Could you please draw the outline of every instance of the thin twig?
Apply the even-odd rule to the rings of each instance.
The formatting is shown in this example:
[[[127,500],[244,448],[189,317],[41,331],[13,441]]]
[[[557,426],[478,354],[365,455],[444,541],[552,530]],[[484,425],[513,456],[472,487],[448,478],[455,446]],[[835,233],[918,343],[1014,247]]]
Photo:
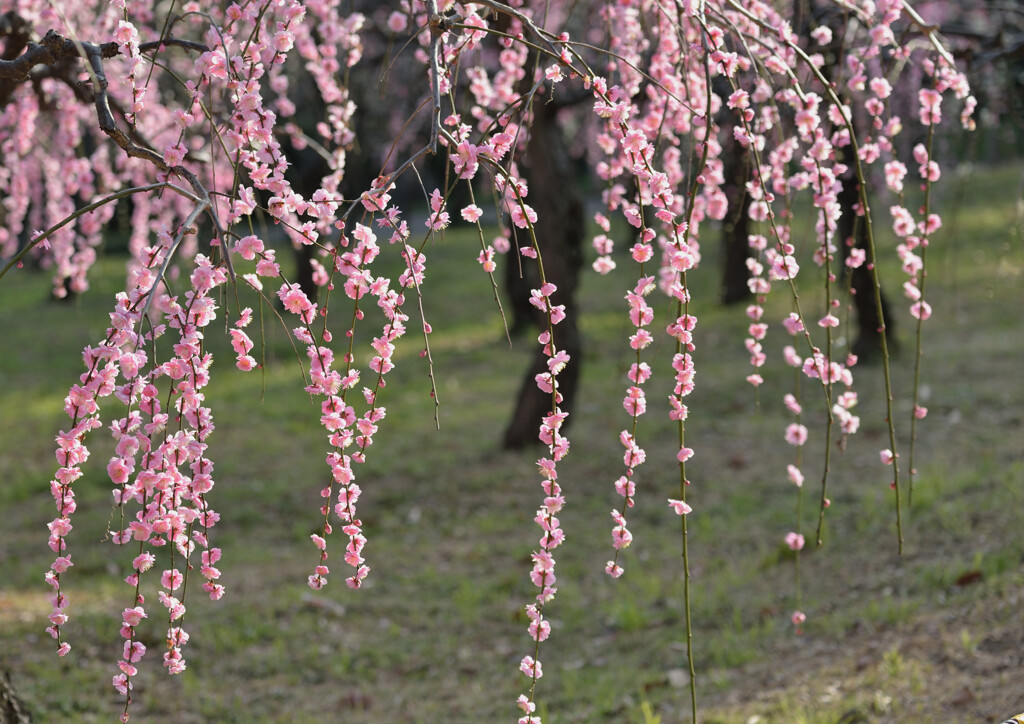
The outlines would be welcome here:
[[[165,188],[172,190],[184,196],[195,203],[200,203],[200,198],[190,193],[184,189],[168,182],[161,182],[146,186],[124,189],[86,206],[76,211],[35,237],[0,270],[0,279],[31,250],[58,230],[85,214],[93,211],[109,202],[137,193],[143,193]]]

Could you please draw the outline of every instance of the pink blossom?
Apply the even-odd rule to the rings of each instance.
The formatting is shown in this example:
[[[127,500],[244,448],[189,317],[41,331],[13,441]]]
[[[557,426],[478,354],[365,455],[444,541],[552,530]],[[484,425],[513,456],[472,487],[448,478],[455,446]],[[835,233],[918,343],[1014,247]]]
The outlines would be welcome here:
[[[496,263],[494,259],[495,250],[490,246],[489,246],[477,256],[477,260],[482,266],[485,272],[492,273],[496,270]]]
[[[787,426],[785,433],[785,439],[787,443],[796,446],[802,446],[806,442],[808,435],[807,428],[803,425],[797,423],[793,423]]]
[[[180,587],[184,580],[182,575],[176,568],[171,570],[165,570],[161,576],[161,585],[169,590],[175,590]]]
[[[520,670],[527,676],[535,679],[539,679],[543,676],[541,663],[537,661],[531,656],[525,656],[520,663]]]
[[[124,660],[134,663],[139,661],[144,656],[146,649],[145,645],[138,641],[125,641],[123,648],[123,656]]]
[[[387,23],[388,28],[395,34],[404,32],[407,26],[407,14],[403,12],[395,11],[388,16]]]
[[[654,341],[654,339],[650,332],[645,329],[638,329],[637,333],[630,336],[630,347],[635,350],[639,350],[644,349]]]
[[[670,507],[676,515],[686,515],[692,512],[692,507],[684,501],[676,499],[668,499],[668,503]]]
[[[113,38],[121,47],[129,44],[137,44],[138,40],[138,32],[136,28],[132,23],[120,20],[118,26],[114,32]]]
[[[910,311],[912,316],[917,319],[926,320],[930,317],[932,312],[931,307],[926,301],[918,301],[911,304]]]
[[[648,244],[637,243],[632,247],[631,254],[632,258],[638,263],[643,263],[649,261],[653,256],[653,248]]]
[[[832,40],[833,34],[831,28],[824,26],[819,26],[812,30],[810,34],[813,39],[821,46],[828,45]]]
[[[788,333],[794,336],[805,330],[800,317],[795,313],[790,313],[788,317],[783,321],[783,325],[786,329]]]
[[[869,82],[869,87],[874,94],[880,99],[886,99],[892,94],[892,87],[886,79],[882,77],[871,78]]]
[[[928,88],[919,90],[918,95],[920,106],[920,119],[922,124],[927,126],[941,121],[941,112],[940,108],[941,100],[941,95],[938,91]]]
[[[907,173],[907,169],[905,165],[898,161],[891,161],[885,164],[884,168],[886,183],[889,189],[897,193],[902,191],[903,187],[903,181]]]
[[[141,605],[133,608],[127,608],[123,611],[122,618],[125,625],[131,627],[138,626],[141,622],[142,619],[148,617]]]
[[[169,166],[179,166],[183,161],[186,154],[186,150],[184,146],[179,143],[177,144],[169,145],[165,148],[163,157],[165,163]]]
[[[804,536],[795,532],[789,532],[785,538],[786,545],[791,549],[789,550],[797,551],[802,550],[805,544]]]

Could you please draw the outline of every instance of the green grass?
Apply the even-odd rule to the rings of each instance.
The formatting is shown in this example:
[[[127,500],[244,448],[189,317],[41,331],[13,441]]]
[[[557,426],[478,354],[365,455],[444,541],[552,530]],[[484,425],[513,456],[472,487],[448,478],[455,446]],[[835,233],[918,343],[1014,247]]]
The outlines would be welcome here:
[[[772,366],[758,395],[747,385],[743,311],[715,306],[718,273],[713,236],[705,242],[705,267],[691,275],[697,328],[698,388],[691,398],[686,440],[698,453],[688,466],[694,641],[703,722],[836,722],[852,710],[865,721],[913,721],[948,708],[953,686],[970,686],[978,704],[964,718],[1013,715],[1020,682],[981,665],[1020,628],[1015,604],[1024,581],[1020,510],[1024,493],[1020,309],[1024,260],[1014,196],[1020,170],[1007,168],[973,175],[930,252],[933,320],[927,327],[925,370],[930,416],[922,423],[914,508],[906,516],[906,552],[896,556],[893,502],[876,450],[888,446],[878,367],[856,368],[863,429],[833,463],[824,549],[811,547],[822,452],[819,435],[806,446],[802,605],[809,617],[799,637],[788,620],[795,602],[793,559],[781,541],[796,525],[796,491],[784,476],[793,451],[781,441],[787,418],[778,401],[792,386],[792,372]],[[151,620],[145,635],[153,646],[137,677],[134,722],[479,722],[515,719],[514,699],[526,686],[516,662],[531,650],[523,607],[530,600],[529,557],[540,534],[531,519],[542,498],[532,452],[506,453],[497,445],[531,349],[525,341],[509,350],[470,236],[455,232],[430,248],[425,296],[441,406],[438,432],[419,338],[403,339],[383,400],[389,413],[360,473],[371,576],[362,592],[349,592],[337,571],[328,589],[314,595],[304,583],[317,558],[308,536],[317,529],[326,446],[288,339],[268,312],[265,371],[236,373],[228,344],[211,328],[208,341],[217,358],[208,397],[218,427],[209,440],[218,484],[212,500],[224,519],[214,532],[228,594],[219,604],[192,597],[185,625],[192,635],[185,675],[167,678],[159,664],[161,624]],[[586,277],[582,292],[585,367],[569,454],[559,472],[569,504],[560,517],[569,539],[558,555],[559,593],[547,612],[555,631],[542,648],[545,675],[537,689],[545,722],[689,721],[679,525],[664,500],[678,495],[673,430],[660,407],[672,380],[662,367],[649,384],[650,411],[640,434],[650,457],[638,473],[638,504],[629,513],[635,541],[623,558],[628,573],[616,583],[601,572],[611,554],[609,513],[623,460],[617,432],[628,423],[620,403],[631,357],[623,297],[633,273],[624,257],[611,278]],[[67,576],[73,655],[59,660],[43,630],[49,608],[41,578],[49,563],[44,525],[54,514],[47,487],[66,388],[81,371],[80,348],[102,335],[113,295],[123,278],[122,259],[104,259],[93,273],[93,291],[69,304],[48,303],[46,277],[22,270],[0,281],[0,481],[0,659],[39,720],[112,721],[119,705],[109,685],[118,651],[118,615],[131,599],[123,578],[126,560],[101,540],[111,513],[104,467],[112,446],[95,432],[70,544],[76,565]],[[898,297],[901,356],[895,361],[896,405],[904,450],[912,353],[911,321]],[[895,295],[902,280],[884,234],[886,287]],[[809,426],[821,421],[820,393],[805,384]],[[376,316],[368,314],[356,348],[363,356]],[[789,309],[784,293],[771,301],[772,322]],[[784,340],[773,338],[766,344],[773,366]],[[659,346],[649,354],[663,366],[673,350]],[[956,585],[969,570],[982,573],[977,584]],[[805,289],[804,303],[812,310],[815,290]]]

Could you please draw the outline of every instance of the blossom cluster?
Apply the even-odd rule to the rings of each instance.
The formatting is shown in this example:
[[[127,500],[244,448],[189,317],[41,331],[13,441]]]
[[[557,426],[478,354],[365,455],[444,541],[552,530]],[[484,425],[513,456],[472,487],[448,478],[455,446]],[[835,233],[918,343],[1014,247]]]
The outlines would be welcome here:
[[[127,702],[145,650],[139,628],[158,617],[142,591],[149,571],[168,625],[164,663],[171,674],[184,670],[186,590],[197,566],[205,593],[216,599],[224,593],[210,532],[220,517],[210,506],[214,467],[206,445],[215,426],[204,396],[214,362],[203,341],[219,311],[216,293],[238,279],[284,311],[305,354],[306,393],[317,399],[329,473],[313,543],[318,558],[307,584],[320,590],[329,578],[328,539],[340,521],[350,588],[360,588],[369,572],[357,474],[387,413],[380,398],[408,325],[407,299],[419,304],[424,356],[430,364],[430,324],[421,316],[427,257],[409,224],[416,210],[391,199],[400,177],[440,150],[446,181],[421,182],[424,242],[463,220],[480,228],[479,264],[492,276],[507,252],[539,272],[529,302],[546,322],[537,339],[547,368],[533,381],[552,401],[539,423],[542,502],[533,519],[542,531],[528,577],[536,590],[525,611],[534,652],[519,662],[531,690],[518,699],[523,724],[539,724],[534,688],[543,674],[539,647],[552,632],[545,608],[557,592],[554,551],[564,542],[559,464],[570,450],[559,376],[573,360],[558,344],[568,288],[544,275],[537,230],[539,202],[530,196],[528,147],[540,103],[565,104],[575,154],[590,161],[599,186],[593,269],[609,275],[627,255],[639,269],[625,290],[629,362],[622,405],[631,421],[617,435],[625,453],[614,483],[611,577],[621,577],[620,553],[634,542],[625,514],[636,504],[638,469],[653,453],[639,444],[659,340],[673,345],[666,414],[678,427],[679,493],[664,493],[674,515],[688,515],[686,464],[698,453],[684,435],[698,367],[688,275],[701,273],[701,245],[713,223],[746,213],[750,301],[745,346],[752,368],[746,380],[757,389],[768,381],[766,342],[776,323],[792,337],[784,361],[823,392],[827,415],[844,438],[859,430],[852,355],[840,354],[842,278],[855,268],[877,274],[871,208],[885,187],[911,314],[922,323],[933,313],[925,294],[925,251],[942,221],[930,208],[929,189],[942,175],[931,141],[953,95],[962,102],[961,123],[970,124],[971,91],[928,25],[903,0],[839,3],[843,13],[802,34],[769,2],[681,1],[673,14],[646,0],[606,3],[582,22],[615,29],[602,49],[589,42],[605,32],[569,36],[577,24],[571,4],[516,0],[507,4],[406,0],[357,14],[328,1],[183,3],[171,23],[139,3],[60,3],[26,0],[17,7],[24,18],[103,51],[65,64],[0,89],[1,258],[33,258],[53,271],[54,294],[81,293],[118,200],[128,196],[130,275],[102,343],[84,350],[85,372],[64,401],[70,424],[58,435],[57,472],[50,484],[58,514],[47,526],[55,559],[46,575],[54,594],[48,629],[64,656],[68,603],[63,577],[72,566],[68,545],[88,433],[103,426],[109,396],[125,407],[107,421],[116,449],[107,466],[115,507],[113,543],[134,547],[128,581],[133,598],[121,614],[123,646],[113,684]],[[395,76],[389,150],[373,160],[382,169],[372,183],[345,177],[350,155],[369,142],[356,133],[356,76],[362,56],[382,57],[409,39],[411,50],[387,65]],[[798,451],[787,478],[801,488],[809,421],[796,390],[781,401],[793,416],[781,437]],[[226,327],[237,370],[257,370],[259,353],[248,331],[254,310],[244,307]],[[732,148],[746,154],[745,204],[731,209],[725,165]],[[282,250],[291,247],[309,254],[312,288],[287,278]],[[492,244],[483,242],[484,214],[473,189],[492,192],[499,228]],[[374,304],[385,322],[372,333],[363,366],[356,332]],[[798,233],[790,223],[800,195],[814,208],[813,234]],[[880,456],[892,469],[899,506],[898,455],[890,408],[890,446]],[[812,276],[824,289],[822,306],[812,311],[799,290]],[[901,130],[912,123],[926,130],[921,142],[903,159]],[[783,289],[794,312],[775,321],[767,296]],[[903,186],[916,177],[927,200],[911,210]],[[402,268],[391,278],[374,262],[391,249]],[[839,235],[851,218],[866,231],[867,244]],[[798,553],[806,543],[798,523],[785,544]],[[667,319],[656,322],[655,290],[666,296]],[[454,209],[453,190],[467,186],[471,200]],[[297,161],[307,151],[322,165],[310,172]],[[927,42],[905,43],[909,27],[916,27]],[[926,86],[910,88],[915,66]],[[914,421],[927,414],[914,395]]]
[[[533,566],[529,578],[537,590],[536,602],[528,605],[525,610],[530,621],[528,632],[534,643],[534,656],[524,656],[519,668],[531,681],[529,696],[522,694],[517,702],[526,715],[520,718],[520,724],[531,724],[537,719],[531,715],[535,708],[533,698],[537,682],[543,674],[538,654],[541,642],[547,639],[551,630],[550,624],[543,616],[544,607],[557,594],[555,567],[556,561],[552,553],[567,539],[557,517],[566,503],[558,478],[558,464],[569,451],[569,440],[560,432],[569,414],[558,407],[563,400],[558,388],[558,376],[570,361],[569,355],[554,345],[556,325],[565,318],[564,305],[553,304],[552,297],[557,290],[554,284],[547,282],[532,291],[530,302],[545,314],[549,327],[539,335],[538,340],[547,358],[547,372],[538,373],[535,380],[538,388],[551,395],[552,403],[550,412],[543,417],[538,434],[539,440],[547,449],[547,456],[537,460],[544,496],[543,503],[534,516],[534,521],[542,531],[538,550],[532,553]]]

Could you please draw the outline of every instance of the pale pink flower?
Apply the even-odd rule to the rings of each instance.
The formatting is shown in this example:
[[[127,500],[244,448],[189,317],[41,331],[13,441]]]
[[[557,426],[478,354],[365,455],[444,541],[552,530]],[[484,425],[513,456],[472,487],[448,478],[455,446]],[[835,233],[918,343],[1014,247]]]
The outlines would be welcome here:
[[[847,266],[852,269],[858,268],[863,265],[866,260],[866,251],[864,250],[855,248],[850,250],[846,262]]]
[[[407,14],[399,11],[394,11],[388,16],[387,23],[388,28],[395,34],[404,32],[407,26]]]
[[[531,656],[525,656],[520,663],[520,670],[527,676],[532,678],[539,679],[543,676],[541,662],[537,661]]]
[[[807,428],[801,424],[793,423],[786,427],[785,436],[786,443],[796,446],[801,446],[806,442],[808,435]]]
[[[912,304],[910,308],[910,313],[915,319],[926,320],[930,317],[932,312],[931,307],[926,301],[917,301]]]
[[[183,161],[187,151],[185,147],[182,144],[178,143],[177,144],[169,145],[165,148],[163,156],[164,162],[169,166],[179,166]]]
[[[632,535],[628,529],[623,526],[617,526],[612,530],[613,544],[614,548],[621,549],[628,547],[632,541]]]
[[[871,78],[868,84],[872,92],[880,99],[888,98],[892,91],[892,87],[886,79],[881,77]]]
[[[561,67],[555,64],[548,67],[545,71],[545,78],[554,83],[561,81],[564,77],[562,73]]]
[[[795,336],[804,330],[804,326],[799,315],[795,313],[790,313],[788,317],[783,321],[783,325],[786,329],[788,333]]]
[[[805,539],[803,535],[795,532],[790,532],[786,535],[785,540],[786,544],[791,550],[796,551],[802,550],[805,544]]]
[[[653,256],[653,250],[650,244],[637,243],[632,247],[631,254],[632,258],[638,263],[643,263],[649,261]]]
[[[137,626],[141,623],[142,619],[147,617],[145,610],[140,606],[124,609],[122,616],[124,624],[131,627]]]
[[[828,44],[832,41],[833,33],[831,28],[823,25],[818,27],[811,31],[810,35],[816,42],[818,44],[823,46]]]
[[[520,709],[529,714],[536,710],[536,704],[530,701],[528,697],[524,694],[521,694],[517,699],[517,704]]]
[[[693,508],[684,501],[676,499],[668,499],[668,504],[676,515],[685,515],[691,513]]]

